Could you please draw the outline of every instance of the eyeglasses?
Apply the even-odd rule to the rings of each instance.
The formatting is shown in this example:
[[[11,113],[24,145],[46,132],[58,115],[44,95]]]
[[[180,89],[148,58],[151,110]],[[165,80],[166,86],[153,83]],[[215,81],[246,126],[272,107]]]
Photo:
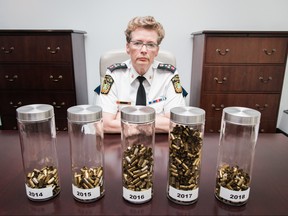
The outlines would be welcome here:
[[[146,43],[145,43],[141,41],[130,41],[130,42],[134,48],[139,49],[143,49],[141,48],[145,45],[148,50],[155,50],[158,46],[159,45],[152,42]]]

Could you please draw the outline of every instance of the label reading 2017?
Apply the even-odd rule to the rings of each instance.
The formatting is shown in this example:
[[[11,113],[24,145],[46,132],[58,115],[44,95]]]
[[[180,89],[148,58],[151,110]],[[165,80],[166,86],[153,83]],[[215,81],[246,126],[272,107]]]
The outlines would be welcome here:
[[[177,197],[180,199],[181,199],[188,198],[186,199],[192,198],[193,194],[191,193],[187,194],[177,193]]]
[[[171,186],[169,186],[169,196],[174,199],[180,201],[186,202],[190,202],[198,198],[198,191],[199,189],[197,188],[193,190],[189,190],[185,191],[183,190],[179,190]]]

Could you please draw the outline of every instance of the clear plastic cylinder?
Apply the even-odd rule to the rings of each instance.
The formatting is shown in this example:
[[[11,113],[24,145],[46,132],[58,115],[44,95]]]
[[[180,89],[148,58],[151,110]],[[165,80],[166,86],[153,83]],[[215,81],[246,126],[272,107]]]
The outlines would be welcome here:
[[[53,106],[44,104],[32,104],[17,108],[16,112],[19,132],[23,165],[24,169],[26,193],[28,198],[33,201],[44,201],[52,198],[59,194],[60,190],[60,186],[58,162],[56,147],[56,134],[54,114],[54,110]]]
[[[244,205],[248,201],[252,176],[252,170],[256,144],[257,140],[261,114],[257,111],[246,107],[228,107],[223,109],[219,144],[217,164],[215,195],[217,199],[226,204],[238,206]]]
[[[72,191],[74,199],[81,202],[92,202],[97,200],[104,196],[105,191],[104,184],[104,158],[103,135],[103,129],[102,110],[100,106],[84,105],[79,105],[68,108],[67,112],[68,124],[68,129],[70,144],[70,148],[72,176]]]
[[[205,110],[195,107],[175,107],[170,110],[170,119],[169,142],[168,180],[167,185],[167,197],[172,201],[178,204],[187,205],[195,203],[198,199],[200,178],[202,149],[203,143],[205,119]]]
[[[129,202],[138,204],[147,202],[152,199],[153,195],[154,148],[155,138],[155,111],[153,108],[144,106],[129,106],[121,109],[121,131],[122,153],[122,172],[123,194],[123,198]]]

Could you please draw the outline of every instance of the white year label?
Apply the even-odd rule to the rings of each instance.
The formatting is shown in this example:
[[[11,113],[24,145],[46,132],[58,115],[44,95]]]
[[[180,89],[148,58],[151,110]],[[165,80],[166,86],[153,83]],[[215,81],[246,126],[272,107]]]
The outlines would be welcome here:
[[[100,188],[99,186],[91,189],[83,189],[76,187],[73,183],[72,185],[72,190],[74,197],[75,197],[81,200],[89,200],[98,198],[100,195]]]
[[[185,190],[179,190],[171,186],[169,186],[169,196],[174,199],[180,201],[186,202],[190,202],[198,198],[198,194],[199,188],[197,188],[193,190],[183,191]]]
[[[236,191],[230,190],[221,186],[219,196],[227,200],[234,202],[242,202],[248,200],[249,196],[250,188],[244,191]]]
[[[26,193],[29,198],[36,200],[40,200],[49,198],[53,196],[53,188],[52,186],[44,188],[36,188],[38,189],[27,187],[29,186],[25,185],[26,187]]]
[[[143,191],[134,191],[127,189],[124,186],[123,189],[123,197],[127,200],[136,203],[141,203],[150,200],[152,196],[152,190],[151,188]]]

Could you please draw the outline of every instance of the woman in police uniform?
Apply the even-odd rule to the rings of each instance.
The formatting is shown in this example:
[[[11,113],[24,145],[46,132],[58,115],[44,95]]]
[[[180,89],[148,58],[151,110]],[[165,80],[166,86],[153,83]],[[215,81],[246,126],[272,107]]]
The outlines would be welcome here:
[[[146,105],[154,108],[157,114],[155,122],[156,132],[168,132],[169,126],[170,109],[177,106],[185,106],[185,101],[182,94],[182,89],[178,72],[174,66],[156,61],[155,58],[158,54],[160,44],[165,34],[164,30],[161,24],[154,19],[154,17],[148,16],[144,17],[134,17],[129,23],[125,32],[126,36],[126,52],[130,55],[130,59],[122,63],[114,64],[109,67],[107,71],[103,82],[101,86],[100,103],[103,110],[104,131],[107,133],[119,133],[121,130],[120,115],[120,111],[123,106],[138,105]]]

